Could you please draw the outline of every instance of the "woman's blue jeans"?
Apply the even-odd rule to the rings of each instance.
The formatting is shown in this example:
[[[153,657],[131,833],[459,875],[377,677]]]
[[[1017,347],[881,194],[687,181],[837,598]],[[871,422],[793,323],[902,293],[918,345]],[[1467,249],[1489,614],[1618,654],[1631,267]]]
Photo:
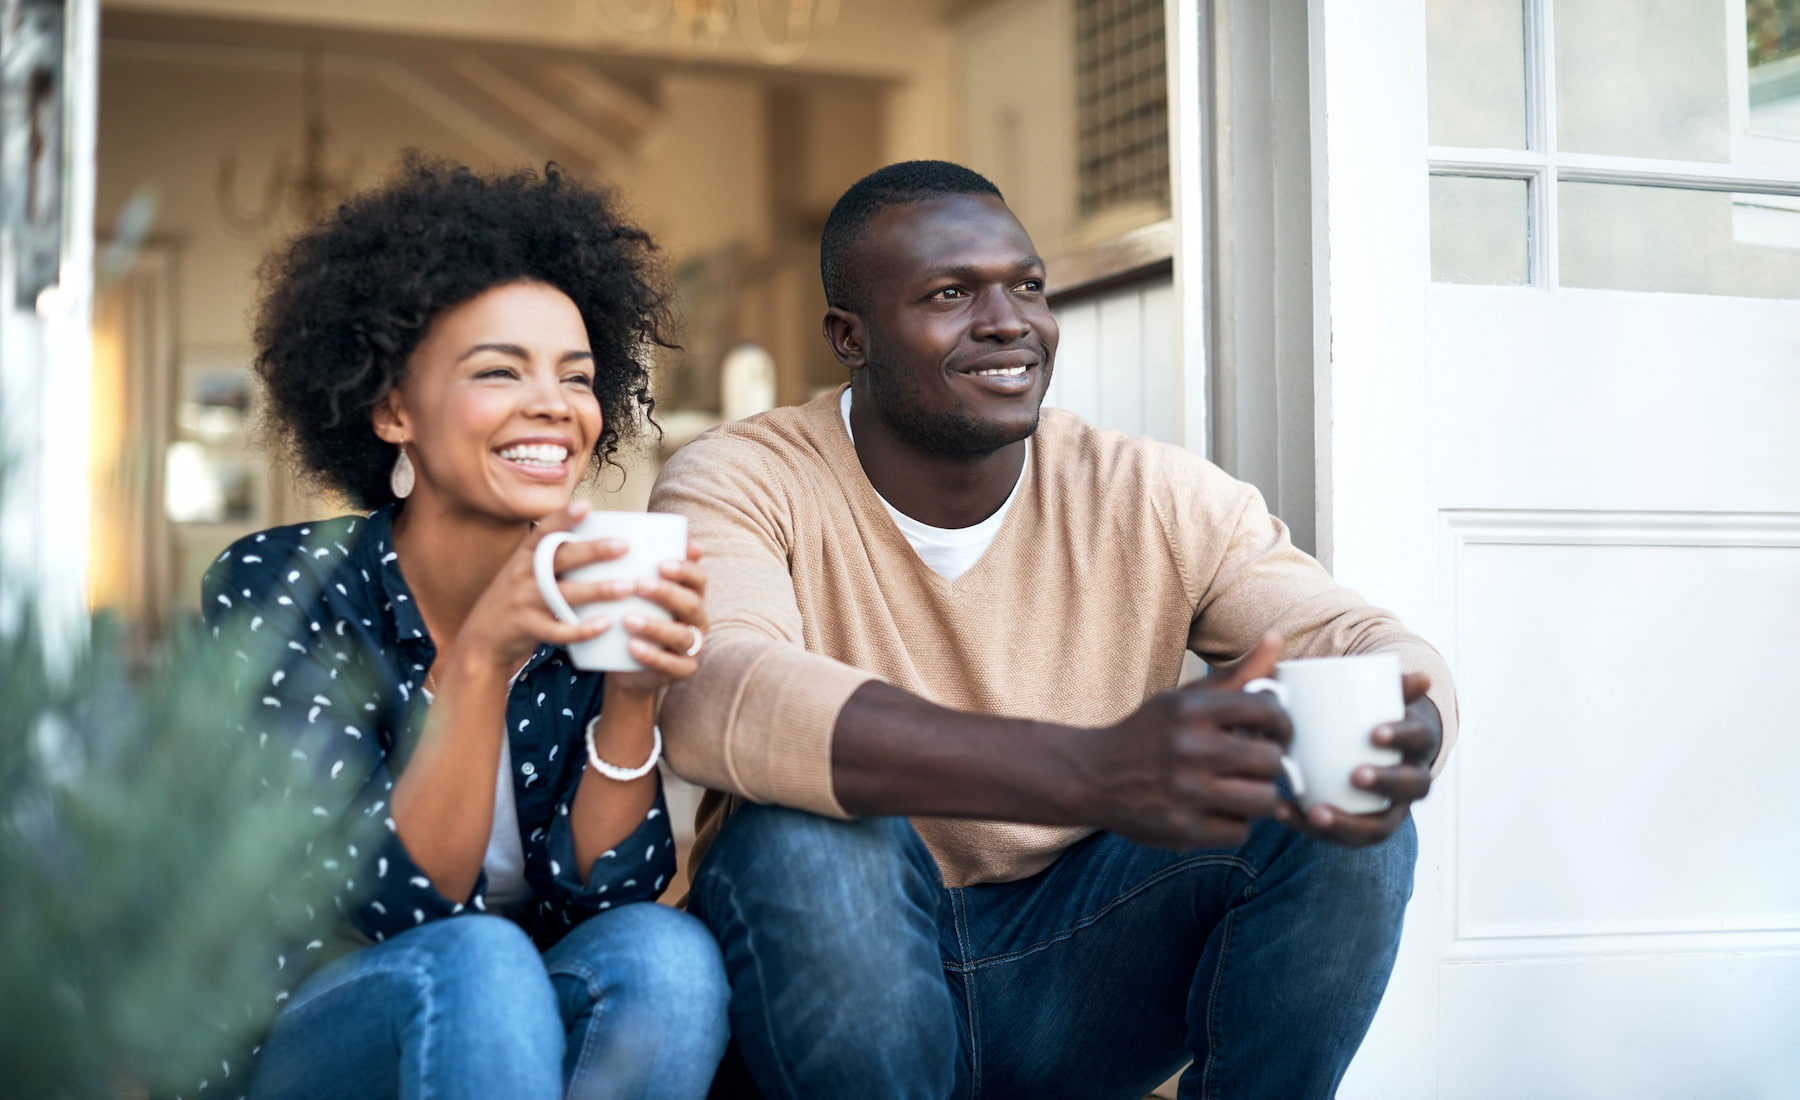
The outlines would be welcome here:
[[[924,1100],[1068,1097],[1083,1100],[1138,1100],[1191,1059],[1180,1096],[1301,1100],[1332,1097],[1380,1002],[1396,952],[1417,852],[1411,821],[1381,846],[1354,850],[1308,839],[1270,820],[1258,822],[1240,848],[1173,852],[1150,849],[1104,832],[1084,839],[1037,876],[1007,884],[946,889],[925,845],[904,818],[836,821],[785,809],[745,805],[727,822],[696,875],[690,907],[719,936],[731,980],[733,1049],[713,1095],[829,1100],[857,1095]]]
[[[520,927],[498,916],[468,914],[423,925],[335,961],[307,979],[280,1013],[260,1053],[251,1093],[258,1100],[409,1099],[704,1098],[727,1039],[725,978],[715,941],[698,920],[665,906],[644,903],[611,908],[583,922],[547,952],[540,954]]]

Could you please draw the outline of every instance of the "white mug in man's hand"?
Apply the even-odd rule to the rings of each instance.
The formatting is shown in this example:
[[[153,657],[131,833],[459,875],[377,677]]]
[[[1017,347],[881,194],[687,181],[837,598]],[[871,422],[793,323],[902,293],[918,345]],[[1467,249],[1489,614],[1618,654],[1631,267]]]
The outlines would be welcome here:
[[[659,567],[663,562],[685,560],[687,549],[687,519],[682,515],[648,512],[597,511],[587,514],[573,530],[548,533],[533,551],[536,580],[544,599],[559,619],[573,624],[601,613],[612,617],[612,625],[601,635],[569,646],[572,663],[584,670],[636,671],[644,667],[629,653],[630,636],[621,620],[631,614],[667,621],[672,617],[667,610],[641,597],[631,596],[621,600],[594,602],[571,608],[558,587],[554,566],[555,550],[565,543],[615,538],[626,542],[626,554],[616,559],[591,564],[567,571],[564,580],[583,583],[660,578]]]
[[[1373,813],[1388,809],[1389,798],[1351,785],[1351,774],[1358,766],[1392,766],[1402,759],[1399,750],[1374,746],[1370,737],[1376,726],[1401,720],[1405,713],[1398,657],[1391,653],[1279,661],[1275,679],[1259,678],[1245,685],[1244,691],[1272,693],[1289,713],[1293,728],[1293,738],[1283,764],[1296,797],[1303,808],[1325,803],[1348,813]]]

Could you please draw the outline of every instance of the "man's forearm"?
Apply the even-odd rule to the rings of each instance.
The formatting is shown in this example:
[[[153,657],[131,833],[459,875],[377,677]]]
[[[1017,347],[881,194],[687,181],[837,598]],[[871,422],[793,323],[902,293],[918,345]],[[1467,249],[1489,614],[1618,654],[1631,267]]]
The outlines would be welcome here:
[[[833,731],[832,776],[839,804],[851,814],[961,817],[1107,829],[1148,844],[1171,848],[1230,846],[1242,842],[1250,820],[1275,813],[1281,752],[1292,736],[1286,713],[1267,695],[1211,690],[1176,690],[1154,696],[1118,724],[1102,731],[944,709],[882,682],[859,686],[841,709]]]
[[[832,773],[836,796],[846,811],[859,816],[904,815],[983,818],[1038,824],[1092,824],[1085,794],[1092,788],[1082,751],[1095,732],[1051,723],[965,713],[940,706],[889,684],[873,680],[858,688],[841,709],[833,734]]]

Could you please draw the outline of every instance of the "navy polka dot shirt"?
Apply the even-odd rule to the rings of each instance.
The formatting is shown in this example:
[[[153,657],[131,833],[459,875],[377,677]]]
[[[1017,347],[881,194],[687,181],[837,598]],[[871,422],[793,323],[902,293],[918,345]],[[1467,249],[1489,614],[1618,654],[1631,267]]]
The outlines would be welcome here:
[[[339,913],[319,915],[376,943],[427,922],[487,910],[485,874],[468,897],[446,897],[417,867],[395,830],[388,806],[392,788],[426,716],[427,700],[421,687],[436,651],[397,562],[390,531],[397,505],[368,514],[268,530],[237,541],[209,569],[203,583],[204,612],[216,638],[227,617],[236,616],[259,654],[251,668],[279,655],[263,682],[245,687],[257,703],[243,729],[247,750],[290,754],[317,780],[308,788],[316,814],[340,817],[352,825],[342,851],[315,853],[315,872],[330,875]],[[543,947],[585,918],[619,904],[655,900],[674,874],[674,844],[662,795],[633,834],[597,859],[584,885],[574,850],[569,810],[586,764],[583,731],[600,707],[602,676],[573,669],[564,650],[543,645],[533,654],[511,686],[506,711],[514,792],[531,901],[519,919]],[[282,1000],[312,967],[287,956],[271,961],[283,974]],[[303,952],[320,952],[330,928],[313,937]]]

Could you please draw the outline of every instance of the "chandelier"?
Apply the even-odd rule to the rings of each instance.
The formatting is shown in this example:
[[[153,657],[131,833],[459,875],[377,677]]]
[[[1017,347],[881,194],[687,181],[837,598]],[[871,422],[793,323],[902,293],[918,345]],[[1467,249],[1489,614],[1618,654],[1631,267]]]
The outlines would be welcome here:
[[[286,211],[303,224],[311,223],[338,205],[347,195],[358,166],[354,162],[338,171],[330,167],[327,150],[328,130],[324,117],[320,50],[312,49],[305,54],[303,69],[303,134],[299,167],[294,169],[287,154],[278,154],[266,179],[260,203],[249,210],[238,203],[236,193],[236,157],[228,157],[220,162],[216,183],[216,200],[221,218],[231,230],[248,235],[259,234],[277,223]]]
[[[835,22],[839,0],[627,0],[594,0],[603,16],[618,29],[631,35],[645,35],[667,28],[677,49],[714,48],[734,29],[752,54],[767,65],[786,65],[800,58],[815,37],[827,33]]]

